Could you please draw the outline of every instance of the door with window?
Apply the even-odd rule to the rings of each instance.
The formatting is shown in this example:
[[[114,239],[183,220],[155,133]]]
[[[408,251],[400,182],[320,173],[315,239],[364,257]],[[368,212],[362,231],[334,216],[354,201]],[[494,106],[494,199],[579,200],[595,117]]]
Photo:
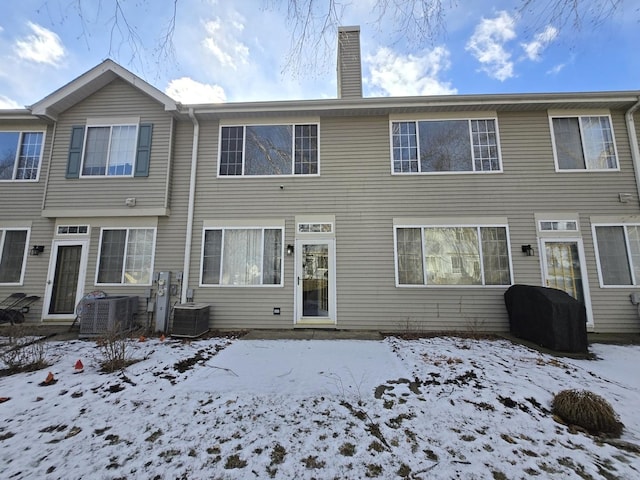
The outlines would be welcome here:
[[[335,279],[335,246],[334,239],[301,239],[296,242],[295,254],[296,258],[296,323],[303,324],[336,324]]]
[[[582,244],[580,239],[562,239],[556,240],[542,239],[542,255],[544,282],[545,286],[563,291],[585,304],[588,324],[592,324],[591,309],[586,274]]]
[[[56,240],[53,244],[45,295],[45,304],[43,312],[43,317],[50,320],[59,319],[73,319],[75,315],[75,308],[82,296],[86,273],[87,255],[87,240],[74,241],[68,240]]]

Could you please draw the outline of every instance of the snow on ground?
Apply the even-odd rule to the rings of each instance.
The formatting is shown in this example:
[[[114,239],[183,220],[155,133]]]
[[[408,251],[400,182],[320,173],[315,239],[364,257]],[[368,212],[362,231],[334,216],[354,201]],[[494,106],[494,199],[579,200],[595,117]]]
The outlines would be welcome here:
[[[245,340],[217,338],[187,342],[176,340],[131,341],[127,346],[132,356],[142,360],[117,373],[99,373],[100,351],[93,341],[47,342],[49,368],[0,378],[0,397],[10,397],[0,405],[0,479],[240,479],[263,478],[290,479],[353,479],[370,478],[453,479],[588,478],[625,479],[640,478],[640,455],[574,430],[554,421],[549,411],[552,394],[566,388],[588,389],[608,398],[626,426],[622,440],[640,445],[640,346],[592,345],[597,360],[576,360],[549,356],[510,342],[443,337],[412,340],[389,338],[382,341],[329,340]],[[56,384],[40,386],[49,371],[55,375]],[[85,372],[76,374],[73,367],[79,358],[85,364]]]

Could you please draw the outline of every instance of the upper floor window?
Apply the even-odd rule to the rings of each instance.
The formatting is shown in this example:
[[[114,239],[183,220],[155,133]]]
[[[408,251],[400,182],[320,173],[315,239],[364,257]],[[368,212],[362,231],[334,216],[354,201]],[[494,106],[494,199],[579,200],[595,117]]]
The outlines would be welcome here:
[[[312,175],[318,174],[318,124],[297,124],[291,125],[221,126],[221,134],[219,164],[219,176],[229,176]]]
[[[118,229],[104,228],[101,233],[96,284],[124,284],[151,285],[155,239],[155,228],[124,228]]]
[[[26,259],[27,249],[28,229],[0,229],[0,284],[21,284],[22,282],[25,259]]]
[[[594,225],[601,286],[611,286],[640,285],[640,225]]]
[[[454,172],[488,172],[501,171],[501,166],[496,119],[470,119],[466,120],[440,120],[391,122],[393,173],[431,173]]]
[[[0,180],[37,180],[41,161],[43,144],[44,132],[39,132],[0,131]]]
[[[137,125],[115,125],[111,126],[88,126],[87,128],[82,170],[82,176],[131,176],[133,172],[133,166],[135,159],[135,155],[137,135]]]
[[[428,226],[422,227],[408,226],[395,228],[396,244],[396,276],[398,285],[427,285],[450,286],[473,285],[498,285],[505,286],[511,284],[511,272],[507,230],[506,226]]]
[[[553,116],[551,120],[553,135],[555,157],[557,170],[607,170],[618,169],[618,165],[614,137],[610,117],[606,116]]]
[[[117,177],[148,176],[150,159],[152,128],[152,124],[138,124],[136,119],[136,123],[125,122],[116,124],[90,123],[86,126],[74,126],[72,129],[66,176],[67,178],[90,177]]]

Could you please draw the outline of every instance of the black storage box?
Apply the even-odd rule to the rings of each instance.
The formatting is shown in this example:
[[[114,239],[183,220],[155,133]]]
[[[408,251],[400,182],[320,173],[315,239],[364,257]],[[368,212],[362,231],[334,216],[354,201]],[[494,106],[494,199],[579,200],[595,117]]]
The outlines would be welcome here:
[[[541,346],[557,351],[576,353],[588,353],[588,344],[586,326],[586,310],[584,304],[563,291],[556,289],[538,286],[520,285],[513,285],[504,294],[505,302],[509,317],[511,335],[533,342]]]

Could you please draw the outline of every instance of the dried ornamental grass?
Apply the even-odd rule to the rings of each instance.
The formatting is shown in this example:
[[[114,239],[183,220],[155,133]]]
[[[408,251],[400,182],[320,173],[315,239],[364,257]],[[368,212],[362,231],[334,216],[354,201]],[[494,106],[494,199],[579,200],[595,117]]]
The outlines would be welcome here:
[[[619,437],[623,430],[624,426],[620,421],[618,416],[609,403],[602,397],[592,392],[584,390],[563,390],[555,395],[552,402],[552,412],[566,422],[570,424],[579,426],[594,434],[606,434],[615,437]]]

